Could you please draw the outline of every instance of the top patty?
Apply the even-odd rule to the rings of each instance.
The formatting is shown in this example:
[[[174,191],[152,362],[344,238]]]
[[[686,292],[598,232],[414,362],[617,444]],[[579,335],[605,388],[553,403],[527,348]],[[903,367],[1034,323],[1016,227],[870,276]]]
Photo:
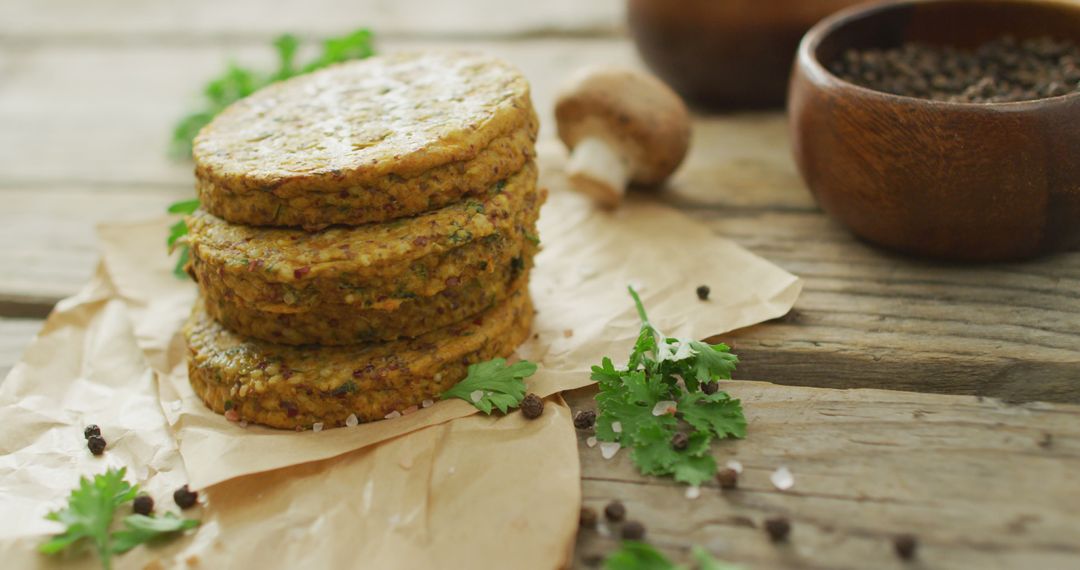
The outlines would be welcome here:
[[[477,54],[421,52],[377,57],[336,66],[267,87],[227,108],[197,136],[193,150],[200,194],[212,212],[234,223],[319,227],[335,223],[356,224],[393,219],[434,209],[485,189],[531,158],[537,125],[526,80],[516,69],[497,59]],[[470,163],[478,158],[484,158],[478,168]],[[250,199],[254,207],[236,206]]]

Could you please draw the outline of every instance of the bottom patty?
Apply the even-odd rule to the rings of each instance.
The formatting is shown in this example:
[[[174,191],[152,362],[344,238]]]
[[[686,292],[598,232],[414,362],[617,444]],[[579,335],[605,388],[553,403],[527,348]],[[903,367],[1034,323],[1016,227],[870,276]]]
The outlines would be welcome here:
[[[183,330],[189,351],[188,366],[191,386],[210,408],[221,414],[231,410],[237,419],[279,428],[308,428],[318,421],[328,427],[343,424],[352,413],[361,421],[373,421],[420,404],[425,399],[434,399],[465,377],[470,364],[510,355],[529,336],[534,312],[525,282],[505,301],[474,318],[415,338],[386,343],[335,347],[296,347],[253,340],[234,334],[209,317],[200,299]]]

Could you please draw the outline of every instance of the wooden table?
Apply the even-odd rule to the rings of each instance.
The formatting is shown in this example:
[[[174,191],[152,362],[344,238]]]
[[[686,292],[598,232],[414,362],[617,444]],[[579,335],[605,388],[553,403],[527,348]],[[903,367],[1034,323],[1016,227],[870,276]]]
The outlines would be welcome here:
[[[719,458],[736,458],[746,467],[737,491],[703,488],[701,498],[688,501],[681,486],[637,475],[624,456],[605,462],[595,450],[581,444],[585,501],[596,508],[617,497],[649,528],[649,540],[681,561],[695,543],[752,568],[905,568],[891,553],[890,537],[910,531],[921,539],[919,568],[1080,568],[1080,421],[1080,354],[1080,251],[1027,263],[960,267],[903,258],[867,247],[818,212],[791,165],[781,113],[697,116],[692,155],[663,198],[726,236],[805,279],[806,287],[794,311],[783,319],[724,336],[744,359],[738,377],[772,381],[733,383],[731,391],[744,399],[751,421],[751,437],[721,446]],[[536,104],[545,122],[540,147],[545,184],[561,185],[562,148],[554,138],[550,110],[560,78],[588,62],[640,65],[622,27],[620,0],[553,0],[509,6],[498,0],[458,2],[320,0],[309,2],[110,0],[105,2],[5,0],[0,12],[0,241],[0,372],[7,372],[54,303],[86,282],[98,255],[92,228],[100,221],[157,216],[169,202],[192,195],[191,165],[166,157],[170,127],[197,99],[198,88],[230,58],[269,66],[268,40],[284,30],[315,38],[366,25],[378,32],[381,50],[451,46],[491,51],[519,65],[533,81]],[[760,528],[764,517],[787,515],[795,524],[791,543],[774,547]],[[588,529],[580,534],[576,565],[613,547],[612,540]],[[785,493],[772,488],[767,475],[782,463],[795,472],[796,486]],[[591,392],[570,394],[573,407],[589,407]]]

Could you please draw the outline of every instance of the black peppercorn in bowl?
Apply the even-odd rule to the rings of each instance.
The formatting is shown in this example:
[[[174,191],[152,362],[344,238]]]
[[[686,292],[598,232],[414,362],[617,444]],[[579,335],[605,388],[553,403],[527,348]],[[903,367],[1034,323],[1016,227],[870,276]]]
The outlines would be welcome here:
[[[1080,246],[1080,93],[1069,84],[1040,85],[1038,76],[1021,87],[994,79],[994,74],[1011,72],[1025,56],[1008,51],[1017,45],[1035,52],[1080,44],[1080,4],[1045,0],[904,0],[854,7],[823,20],[802,39],[793,74],[788,109],[795,157],[801,174],[822,208],[861,238],[887,248],[911,254],[952,260],[983,261],[1020,259]],[[1056,62],[1070,66],[1072,60],[1064,56]]]

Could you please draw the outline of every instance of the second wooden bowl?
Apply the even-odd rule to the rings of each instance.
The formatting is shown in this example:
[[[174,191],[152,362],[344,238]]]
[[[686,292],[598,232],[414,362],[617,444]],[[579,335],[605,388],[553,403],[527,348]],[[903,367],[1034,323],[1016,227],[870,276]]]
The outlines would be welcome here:
[[[1080,5],[1046,0],[906,0],[848,9],[821,22],[805,36],[798,53],[789,98],[789,118],[796,160],[804,179],[824,210],[864,239],[892,249],[923,256],[970,261],[1010,260],[1080,246],[1080,94],[1016,103],[982,104],[949,103],[894,95],[863,88],[835,77],[826,67],[850,48],[889,48],[911,41],[970,48],[1007,34],[1021,39],[1048,35],[1080,42]]]

